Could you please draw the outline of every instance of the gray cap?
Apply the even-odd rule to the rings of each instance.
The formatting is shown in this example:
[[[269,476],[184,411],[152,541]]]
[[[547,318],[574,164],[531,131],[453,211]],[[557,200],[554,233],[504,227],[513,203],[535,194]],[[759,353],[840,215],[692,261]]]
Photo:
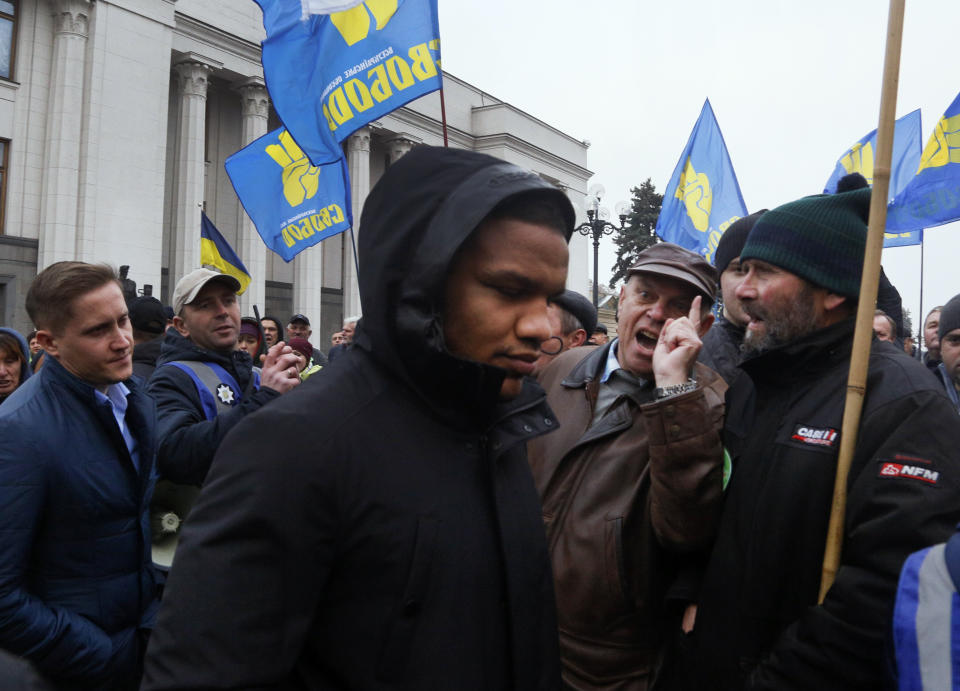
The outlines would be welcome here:
[[[636,263],[627,271],[628,278],[636,273],[648,273],[666,276],[682,281],[693,287],[712,303],[715,299],[719,275],[716,269],[700,255],[674,244],[663,242],[654,245],[644,250],[638,255]]]
[[[173,310],[175,315],[179,315],[184,306],[192,302],[207,283],[214,280],[218,280],[227,284],[236,292],[240,290],[241,286],[238,280],[230,275],[221,273],[210,269],[202,268],[193,271],[182,277],[176,285],[173,295]]]

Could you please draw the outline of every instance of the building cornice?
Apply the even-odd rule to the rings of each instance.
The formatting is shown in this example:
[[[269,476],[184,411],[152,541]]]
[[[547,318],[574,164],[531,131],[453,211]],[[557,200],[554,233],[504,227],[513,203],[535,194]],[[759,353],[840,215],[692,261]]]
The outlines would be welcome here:
[[[505,147],[524,154],[562,171],[572,177],[586,183],[594,173],[588,169],[534,145],[509,133],[501,133],[476,137],[474,149],[480,152],[490,148]]]
[[[261,49],[260,44],[243,39],[223,30],[205,23],[182,13],[175,12],[175,33],[179,35],[233,56],[245,62],[253,63],[259,66],[261,62]]]

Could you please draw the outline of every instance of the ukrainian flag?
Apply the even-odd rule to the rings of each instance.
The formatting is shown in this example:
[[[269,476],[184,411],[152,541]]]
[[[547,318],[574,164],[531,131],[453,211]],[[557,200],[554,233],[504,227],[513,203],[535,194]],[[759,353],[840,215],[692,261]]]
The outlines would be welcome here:
[[[205,213],[201,212],[201,264],[212,267],[237,279],[240,284],[239,295],[244,292],[252,280],[250,275],[240,259]]]

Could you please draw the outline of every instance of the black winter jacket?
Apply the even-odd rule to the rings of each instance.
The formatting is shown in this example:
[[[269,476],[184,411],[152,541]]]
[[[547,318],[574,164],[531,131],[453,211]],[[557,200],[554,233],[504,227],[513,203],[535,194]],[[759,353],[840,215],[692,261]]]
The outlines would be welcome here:
[[[437,308],[445,277],[455,252],[482,219],[500,200],[524,190],[550,188],[535,175],[492,158],[462,150],[417,148],[391,166],[365,202],[360,239],[360,287],[364,312],[353,346],[295,390],[238,425],[218,452],[202,493],[186,525],[146,663],[145,690],[214,688],[519,690],[559,688],[559,659],[552,581],[538,498],[526,460],[524,442],[557,426],[541,389],[529,379],[517,400],[498,401],[504,370],[455,358],[446,351]],[[293,452],[277,458],[276,439],[288,440]]]
[[[740,347],[744,334],[744,328],[737,326],[721,316],[713,325],[702,339],[703,343],[698,360],[718,373],[728,385],[732,385],[744,372],[738,367],[741,359]]]
[[[838,452],[853,329],[852,319],[746,361],[743,366],[751,380],[729,390],[725,440],[734,465],[719,533],[703,583],[695,631],[701,689],[875,689],[883,686],[886,663],[884,653],[900,567],[910,553],[949,538],[960,517],[960,428],[948,399],[921,365],[884,341],[873,340],[861,425],[849,480],[843,551],[839,571],[823,605],[816,605]]]
[[[157,362],[161,354],[163,343],[163,337],[158,338],[142,343],[135,345],[133,351],[133,362],[134,374],[141,378],[144,383],[148,382],[156,368]]]
[[[147,392],[156,400],[158,423],[158,441],[157,466],[160,478],[181,484],[202,484],[218,447],[228,432],[244,417],[280,395],[275,390],[263,387],[256,391],[252,389],[252,360],[245,351],[233,351],[229,357],[201,348],[172,328],[166,333],[157,367],[147,386]],[[185,360],[217,363],[231,374],[244,394],[241,401],[229,411],[220,413],[213,420],[207,420],[195,385],[191,377],[175,366],[163,366],[167,363]]]

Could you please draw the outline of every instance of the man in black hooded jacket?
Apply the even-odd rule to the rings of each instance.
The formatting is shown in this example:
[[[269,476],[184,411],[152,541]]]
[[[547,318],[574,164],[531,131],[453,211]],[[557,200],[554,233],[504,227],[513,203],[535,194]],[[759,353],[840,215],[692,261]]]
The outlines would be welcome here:
[[[147,659],[143,689],[270,688],[325,689],[559,689],[559,660],[552,580],[536,490],[526,461],[525,442],[557,427],[542,390],[529,376],[541,342],[549,337],[548,301],[563,292],[574,212],[565,194],[534,174],[491,157],[459,150],[417,147],[388,169],[364,204],[359,240],[359,282],[364,313],[351,348],[301,387],[240,423],[218,451],[202,494],[186,527]],[[296,439],[298,452],[276,457],[275,439]]]

